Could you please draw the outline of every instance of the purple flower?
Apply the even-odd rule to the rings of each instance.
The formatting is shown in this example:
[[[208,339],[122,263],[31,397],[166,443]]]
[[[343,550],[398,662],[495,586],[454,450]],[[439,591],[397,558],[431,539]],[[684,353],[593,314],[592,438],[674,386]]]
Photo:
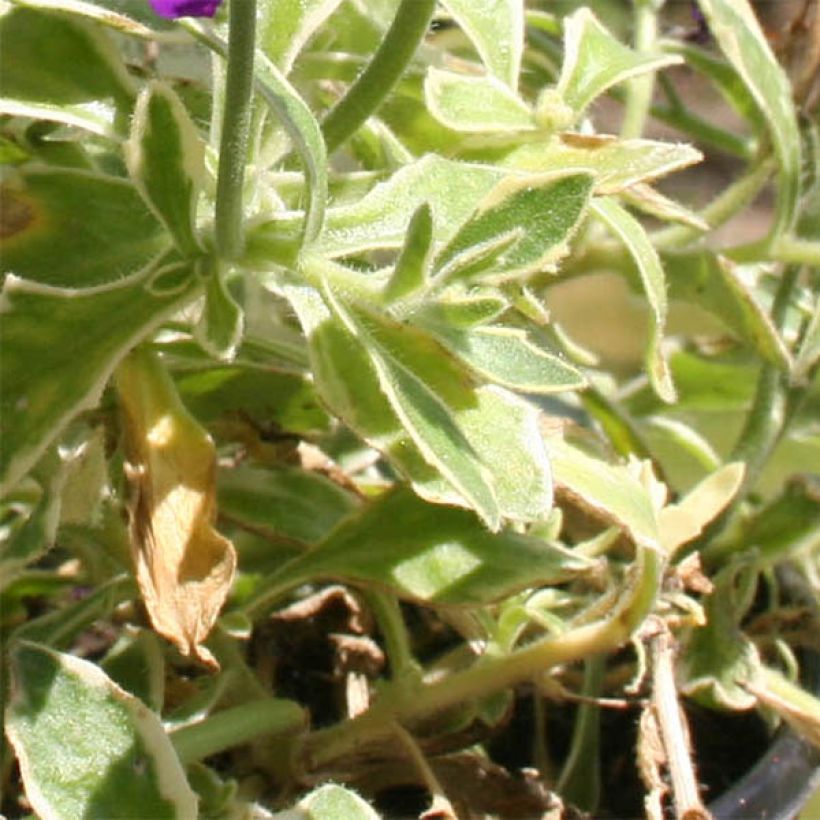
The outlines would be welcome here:
[[[194,17],[213,17],[222,0],[150,0],[151,6],[158,15],[168,18],[176,18],[189,16]]]

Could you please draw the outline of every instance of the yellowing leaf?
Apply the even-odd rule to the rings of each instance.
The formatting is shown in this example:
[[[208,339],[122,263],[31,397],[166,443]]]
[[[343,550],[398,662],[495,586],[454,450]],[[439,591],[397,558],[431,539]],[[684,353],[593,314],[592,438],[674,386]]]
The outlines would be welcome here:
[[[120,366],[115,377],[123,415],[128,478],[132,485],[131,536],[137,580],[154,628],[175,644],[182,653],[212,666],[217,663],[203,645],[230,588],[237,559],[232,544],[212,527],[216,513],[215,492],[215,451],[211,438],[182,405],[171,382],[155,355],[146,351],[134,351]]]
[[[746,466],[741,462],[733,462],[722,467],[703,480],[678,503],[664,507],[659,514],[659,521],[662,543],[669,554],[684,544],[700,535],[706,525],[717,517],[732,500],[742,484]]]

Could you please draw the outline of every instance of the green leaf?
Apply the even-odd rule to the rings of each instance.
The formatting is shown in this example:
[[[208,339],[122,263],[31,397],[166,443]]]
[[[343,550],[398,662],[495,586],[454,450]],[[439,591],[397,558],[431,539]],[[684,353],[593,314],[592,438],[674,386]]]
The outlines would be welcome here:
[[[100,666],[113,682],[148,706],[152,711],[160,713],[164,704],[165,682],[165,663],[160,639],[155,632],[145,629],[129,629],[124,631],[102,660]]]
[[[586,381],[581,373],[560,357],[537,345],[521,330],[504,327],[484,327],[462,330],[441,325],[429,326],[442,343],[479,375],[492,382],[523,392],[544,394],[584,388]]]
[[[426,202],[419,207],[410,220],[404,245],[391,276],[384,289],[384,301],[389,304],[421,290],[427,279],[431,260],[433,221],[430,206]]]
[[[243,416],[261,429],[273,423],[283,430],[299,434],[308,434],[326,430],[329,424],[327,414],[320,406],[313,385],[301,376],[288,373],[280,373],[264,368],[233,365],[208,368],[197,372],[182,374],[177,378],[177,387],[184,404],[199,419],[215,429],[221,424],[230,424],[232,419]]]
[[[538,410],[534,405],[494,385],[486,385],[475,390],[476,404],[465,408],[456,414],[457,422],[475,452],[489,469],[493,491],[503,517],[512,521],[529,522],[543,519],[549,514],[552,504],[552,478],[549,459],[540,431]]]
[[[648,390],[638,392],[631,397],[626,405],[634,415],[645,415],[665,409],[723,413],[746,409],[754,393],[757,376],[757,366],[746,362],[725,361],[701,356],[689,351],[677,351],[670,356],[670,366],[678,394],[678,402],[671,408],[667,405],[660,405],[655,394]]]
[[[115,47],[102,30],[86,21],[32,9],[16,8],[8,11],[0,18],[0,37],[4,43],[0,58],[0,97],[22,102],[60,107],[110,100],[123,112],[130,110],[135,91],[133,83]]]
[[[16,6],[48,12],[52,12],[56,9],[62,14],[68,14],[110,28],[122,34],[150,40],[167,38],[159,30],[171,28],[173,24],[155,13],[140,0],[105,0],[99,3],[89,2],[83,0],[14,0]]]
[[[191,299],[197,288],[190,269],[179,264],[145,272],[102,288],[83,291],[55,288],[8,276],[0,300],[2,357],[0,364],[3,388],[1,400],[3,449],[0,458],[0,484],[4,491],[14,485],[30,468],[50,444],[57,439],[71,419],[81,411],[95,406],[114,368],[127,352]]]
[[[790,365],[790,354],[764,307],[755,296],[751,288],[739,274],[733,263],[709,250],[705,249],[690,252],[662,254],[662,259],[671,298],[693,303],[707,311],[738,337],[748,343],[766,360],[785,370]]]
[[[453,417],[451,407],[464,407],[474,402],[469,385],[460,369],[449,362],[445,351],[439,347],[430,336],[414,328],[344,305],[326,289],[325,296],[335,314],[347,327],[350,332],[361,339],[377,373],[380,387],[402,425],[424,457],[484,519],[493,530],[500,526],[500,515],[487,472]]]
[[[421,204],[428,203],[433,214],[433,237],[436,242],[446,242],[469,216],[475,206],[505,174],[502,170],[486,165],[456,162],[432,154],[403,167],[384,182],[377,185],[356,203],[329,210],[324,230],[314,246],[316,252],[329,257],[344,256],[370,249],[402,247],[406,236],[408,223]],[[267,246],[278,248],[285,221],[275,220],[251,228],[248,233],[248,257],[263,263],[268,255]]]
[[[271,0],[263,5],[263,19],[259,27],[260,31],[259,42],[272,63],[287,76],[296,57],[311,37],[340,4],[341,0]]]
[[[764,116],[780,169],[776,214],[768,238],[773,239],[790,230],[794,223],[799,190],[800,156],[800,139],[790,80],[773,54],[748,0],[699,0],[699,4],[708,22],[710,31],[729,61],[742,79]]]
[[[636,476],[634,471],[622,466],[615,466],[590,456],[573,446],[556,437],[549,437],[546,442],[556,487],[596,516],[609,523],[623,528],[638,545],[659,550],[661,543],[656,514],[649,492]]]
[[[195,230],[196,205],[205,174],[205,148],[199,134],[181,100],[169,86],[157,80],[146,86],[138,97],[129,138],[124,147],[128,171],[135,186],[151,210],[170,232],[183,255],[194,255],[202,251]]]
[[[68,105],[57,105],[41,102],[22,101],[0,96],[0,115],[59,123],[63,125],[77,127],[94,134],[114,140],[119,138],[114,126],[115,114],[112,108],[101,103],[95,103]]]
[[[387,588],[407,599],[443,605],[480,606],[499,600],[515,591],[528,587],[561,582],[591,567],[590,562],[561,547],[507,530],[494,534],[489,532],[475,515],[467,510],[425,503],[407,488],[400,487],[382,496],[341,524],[328,538],[306,553],[296,558],[267,580],[266,588],[281,590],[312,580],[335,579]]]
[[[475,46],[489,73],[515,90],[517,86],[524,43],[524,5],[518,0],[442,0],[444,5]]]
[[[439,122],[455,131],[481,133],[496,132],[507,133],[523,130],[527,131],[536,129],[532,109],[504,83],[492,76],[478,76],[459,74],[431,66],[428,70],[424,85],[425,100],[429,111]]]
[[[457,425],[461,442],[466,437],[469,446],[490,469],[482,472],[491,482],[501,515],[514,520],[532,520],[547,514],[551,501],[551,485],[548,461],[538,433],[536,408],[493,386],[472,389],[467,375],[446,350],[418,328],[403,326],[386,331],[386,340],[392,348],[388,355],[398,352],[411,372],[418,373]],[[312,289],[291,287],[284,289],[309,337],[314,376],[319,390],[328,406],[372,446],[385,454],[393,466],[411,481],[417,493],[431,502],[469,506],[469,502],[429,464],[407,432],[381,388],[375,365],[365,344],[340,321],[334,321],[326,305]],[[454,443],[445,441],[447,454]]]
[[[153,818],[195,818],[198,804],[158,717],[137,700],[114,684],[96,665],[70,655],[61,654],[30,642],[17,644],[11,655],[12,694],[7,716],[7,733],[19,761],[26,795],[36,813],[42,817],[86,817],[133,818],[137,805],[141,815]]]
[[[349,788],[332,783],[328,783],[317,788],[311,792],[297,804],[297,810],[294,814],[293,820],[379,820],[379,815],[365,800]]]
[[[133,598],[137,595],[134,581],[128,575],[119,575],[99,585],[87,596],[34,618],[31,618],[17,628],[12,635],[13,641],[32,641],[44,644],[60,649],[69,649],[79,633],[91,626],[94,622],[109,618],[118,604]]]
[[[594,178],[594,192],[601,195],[618,193],[639,183],[656,179],[701,161],[702,154],[689,145],[640,139],[622,140],[612,136],[563,133],[541,142],[528,142],[519,146],[505,157],[504,166],[532,172],[568,171],[591,174]]]
[[[650,381],[658,395],[665,401],[671,403],[675,401],[676,393],[667,362],[660,347],[667,314],[667,301],[664,271],[659,257],[641,224],[612,198],[599,198],[592,203],[592,210],[624,244],[634,259],[646,294],[652,319],[646,357],[646,365]]]
[[[483,199],[471,218],[463,226],[436,258],[435,269],[438,276],[444,278],[461,278],[475,260],[475,247],[492,246],[500,242],[510,242],[493,262],[489,273],[493,280],[506,280],[542,270],[568,253],[568,241],[585,210],[592,186],[592,178],[588,174],[558,173],[509,178],[502,181]]]
[[[639,54],[623,45],[606,30],[589,9],[583,7],[564,20],[564,60],[556,90],[578,115],[597,97],[614,85],[639,75],[682,62],[681,58],[674,55],[652,54]]]
[[[22,524],[0,542],[0,591],[5,590],[28,564],[33,562],[53,546],[60,521],[63,489],[67,475],[66,460],[60,456],[58,452],[50,452],[45,455],[36,469],[36,477],[39,481],[39,496],[36,501],[30,508]]]
[[[366,348],[342,322],[333,319],[327,306],[316,291],[308,287],[287,286],[281,290],[293,306],[308,337],[312,371],[319,392],[327,407],[373,447],[386,455],[393,466],[409,479],[418,493],[434,503],[466,503],[425,459],[409,437],[382,391],[377,373]]]
[[[281,536],[308,544],[318,542],[345,516],[357,507],[357,498],[320,474],[292,467],[255,468],[244,465],[235,470],[221,471],[218,482],[219,512],[230,520],[258,533],[275,538]]]
[[[27,169],[13,184],[9,182],[0,187],[1,218],[3,225],[3,269],[19,276],[46,284],[70,287],[92,287],[117,280],[147,264],[169,242],[161,226],[147,209],[133,186],[125,180],[78,170],[40,167]]]
[[[200,263],[199,273],[205,279],[205,302],[201,316],[194,330],[194,336],[206,352],[217,359],[228,360],[232,359],[241,341],[244,328],[244,312],[227,288],[226,273],[214,260],[206,260]]]
[[[732,565],[723,570],[715,579],[715,587],[705,602],[706,624],[693,630],[684,648],[679,666],[682,692],[713,708],[740,710],[752,708],[757,701],[743,684],[756,679],[760,668],[760,660],[754,645],[740,630],[738,624],[745,608],[741,602],[735,585],[737,578],[751,571],[747,567]]]

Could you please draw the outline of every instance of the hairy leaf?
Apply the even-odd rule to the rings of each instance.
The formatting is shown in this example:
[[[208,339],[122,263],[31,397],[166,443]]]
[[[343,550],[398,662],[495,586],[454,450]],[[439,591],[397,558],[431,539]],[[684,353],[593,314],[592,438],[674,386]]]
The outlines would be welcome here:
[[[197,802],[159,718],[133,697],[114,684],[95,664],[30,643],[19,643],[11,655],[12,691],[7,720],[7,733],[19,760],[27,797],[38,816],[46,819],[91,816],[114,818],[132,818],[137,805],[141,814],[155,818],[188,818],[196,816]]]
[[[641,74],[682,62],[681,58],[674,55],[652,54],[639,54],[623,45],[606,30],[588,8],[581,8],[564,21],[564,46],[565,56],[556,90],[578,115],[597,97],[613,85]]]
[[[514,90],[517,85],[524,43],[524,5],[518,0],[444,0],[444,5],[474,44],[489,72]]]
[[[170,244],[160,224],[148,210],[134,187],[125,180],[81,170],[37,167],[26,169],[19,177],[0,186],[0,224],[3,236],[3,269],[22,277],[46,284],[77,288],[96,286],[123,278],[145,265]]]
[[[429,506],[407,488],[397,488],[369,504],[363,511],[350,517],[325,540],[308,552],[292,561],[268,579],[266,586],[278,590],[316,579],[339,579],[391,589],[404,598],[445,605],[482,605],[499,599],[518,589],[565,580],[590,567],[589,562],[560,547],[507,530],[490,534],[477,517],[468,511],[444,506]]]
[[[182,102],[174,91],[166,84],[155,81],[145,87],[138,97],[129,139],[125,146],[125,157],[131,179],[148,206],[171,233],[181,253],[190,256],[201,251],[195,228],[196,205],[205,173],[205,149],[199,134]]]
[[[652,320],[646,356],[646,366],[652,386],[663,400],[671,403],[676,399],[676,393],[667,362],[660,347],[667,315],[667,301],[665,275],[659,256],[640,223],[612,198],[596,199],[591,208],[619,238],[627,248],[635,261],[651,311]]]
[[[429,112],[442,124],[456,131],[482,133],[493,132],[508,133],[521,130],[527,131],[536,129],[531,108],[512,91],[509,86],[491,76],[479,76],[465,75],[430,67],[427,73],[424,86],[425,99]]]
[[[95,406],[113,370],[129,350],[196,295],[196,285],[188,268],[179,266],[147,272],[102,288],[79,291],[51,287],[8,276],[0,300],[0,340],[3,352],[0,362],[3,388],[0,404],[4,445],[0,457],[0,485],[5,491],[23,476],[79,412]],[[173,286],[169,292],[160,287],[169,276]]]

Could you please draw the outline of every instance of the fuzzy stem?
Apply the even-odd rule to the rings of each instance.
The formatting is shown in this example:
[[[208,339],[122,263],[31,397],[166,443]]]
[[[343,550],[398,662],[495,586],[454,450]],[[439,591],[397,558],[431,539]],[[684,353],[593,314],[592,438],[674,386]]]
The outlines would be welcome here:
[[[332,152],[350,137],[378,108],[401,77],[426,32],[435,7],[435,0],[402,0],[391,25],[370,63],[349,89],[347,93],[332,109],[324,119],[322,126],[328,153]]]
[[[531,680],[556,666],[614,650],[624,643],[650,612],[656,599],[663,567],[663,557],[654,550],[640,548],[638,552],[633,579],[622,601],[608,618],[576,628],[559,636],[540,640],[506,655],[487,655],[470,667],[411,691],[399,681],[388,685],[370,709],[355,719],[315,732],[306,739],[303,752],[308,769],[317,769],[377,738],[388,736],[394,732],[394,721],[404,725],[464,702],[481,698],[527,680]]]
[[[243,250],[243,217],[242,196],[250,133],[252,109],[251,103],[254,78],[254,67],[256,12],[256,0],[230,0],[230,23],[224,99],[225,103],[221,132],[215,215],[215,235],[217,252],[223,259],[230,260],[237,258]]]
[[[198,723],[175,730],[169,735],[180,760],[186,765],[225,750],[242,744],[262,735],[293,733],[304,727],[306,720],[305,712],[293,701],[270,698],[263,700],[255,700],[236,707],[215,713]]]

